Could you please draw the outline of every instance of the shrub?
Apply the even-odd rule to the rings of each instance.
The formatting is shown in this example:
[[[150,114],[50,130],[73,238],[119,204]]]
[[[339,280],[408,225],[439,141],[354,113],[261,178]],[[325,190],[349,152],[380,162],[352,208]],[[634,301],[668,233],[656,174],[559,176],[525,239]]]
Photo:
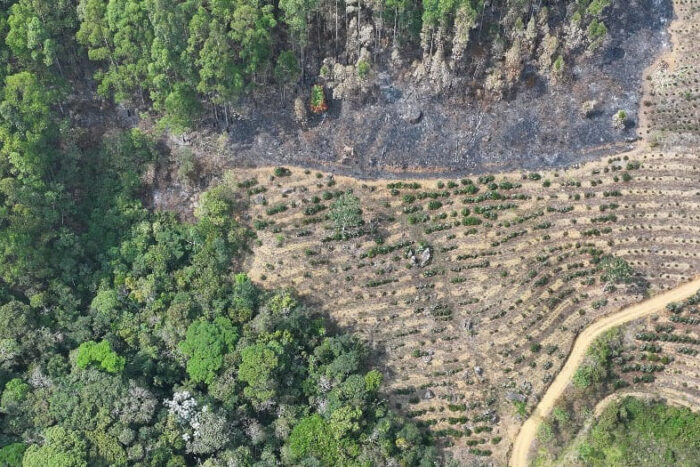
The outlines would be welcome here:
[[[370,66],[366,61],[362,60],[360,60],[357,64],[357,71],[359,78],[363,80],[367,78],[369,74],[370,70]]]
[[[78,349],[76,359],[76,365],[80,368],[85,368],[90,365],[96,365],[101,369],[109,373],[120,373],[124,368],[126,360],[113,351],[109,342],[104,340],[98,343],[94,341],[88,341],[81,344]]]
[[[286,211],[288,208],[285,204],[281,203],[270,207],[266,210],[266,214],[269,216],[277,214]]]
[[[552,440],[554,435],[553,436],[553,431],[551,425],[545,422],[542,422],[538,430],[537,437],[541,442],[546,443]]]
[[[597,46],[596,42],[603,38],[607,35],[608,30],[604,23],[600,22],[595,19],[593,19],[590,24],[587,31],[589,39],[593,42],[594,47]]]
[[[563,58],[560,54],[552,65],[552,70],[555,75],[556,76],[560,76],[563,74],[565,67],[565,63]]]
[[[482,220],[478,218],[470,216],[469,216],[462,219],[462,224],[465,226],[471,226],[478,225],[482,224]]]
[[[290,176],[292,172],[288,169],[283,167],[276,167],[274,170],[274,175],[277,177],[283,177]]]
[[[436,200],[433,200],[429,202],[428,207],[429,210],[436,210],[442,207],[442,203],[441,202]]]
[[[336,230],[344,234],[347,229],[357,227],[362,223],[361,211],[359,199],[351,193],[342,193],[336,200],[331,207],[330,217],[334,222]]]
[[[188,148],[181,148],[176,151],[177,165],[177,178],[179,182],[185,184],[196,178],[196,162],[194,153]]]
[[[322,86],[317,84],[312,87],[311,94],[311,98],[310,107],[313,113],[322,113],[328,110],[328,106],[326,102],[324,90]]]
[[[601,336],[597,338],[589,348],[587,352],[587,360],[576,371],[573,377],[574,386],[580,389],[585,389],[593,385],[597,385],[602,383],[612,375],[610,369],[613,357],[618,356],[621,343],[621,332],[617,327],[606,332]]]
[[[598,265],[598,269],[601,273],[601,278],[603,281],[615,283],[627,283],[631,282],[634,274],[634,270],[624,259],[612,256],[613,255],[607,255],[601,259]]]
[[[616,129],[623,130],[627,122],[628,117],[627,112],[623,110],[620,110],[614,114],[613,117],[613,125]]]

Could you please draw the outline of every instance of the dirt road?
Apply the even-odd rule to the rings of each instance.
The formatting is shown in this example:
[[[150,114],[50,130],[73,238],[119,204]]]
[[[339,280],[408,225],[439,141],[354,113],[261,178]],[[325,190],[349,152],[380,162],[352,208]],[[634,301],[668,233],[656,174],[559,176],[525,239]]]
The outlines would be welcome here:
[[[565,364],[541,400],[533,413],[523,425],[514,443],[510,463],[514,467],[528,466],[528,455],[533,441],[537,433],[540,422],[550,414],[555,404],[572,379],[574,373],[584,359],[588,348],[595,339],[607,330],[644,316],[660,311],[669,303],[681,301],[695,294],[700,288],[700,276],[692,281],[676,288],[653,297],[640,303],[633,305],[593,323],[579,335]]]
[[[638,399],[663,399],[666,404],[678,407],[684,407],[694,411],[700,410],[700,407],[692,401],[684,394],[680,392],[666,388],[659,388],[647,392],[641,391],[625,391],[614,393],[606,397],[597,403],[594,410],[594,416],[598,418],[611,403],[622,400],[626,397],[634,397]]]

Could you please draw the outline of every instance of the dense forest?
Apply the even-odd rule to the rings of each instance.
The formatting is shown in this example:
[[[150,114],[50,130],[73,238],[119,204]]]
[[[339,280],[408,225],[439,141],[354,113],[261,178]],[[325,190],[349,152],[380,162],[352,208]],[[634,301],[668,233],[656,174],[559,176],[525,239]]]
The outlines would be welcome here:
[[[99,97],[155,111],[165,126],[179,132],[197,125],[204,118],[226,123],[242,98],[264,103],[271,93],[288,89],[308,99],[313,84],[326,85],[337,98],[357,98],[371,84],[374,70],[410,71],[411,80],[434,92],[456,87],[482,90],[484,94],[497,97],[516,84],[527,67],[555,81],[564,77],[569,59],[594,52],[604,40],[608,31],[603,19],[613,0],[461,0],[457,1],[417,0],[383,0],[367,2],[360,0],[281,0],[275,3],[256,0],[60,0],[52,2],[38,0],[2,1],[0,5],[0,35],[4,36],[3,74],[18,65],[40,75],[67,94],[71,89],[67,83],[94,77]]]
[[[171,40],[182,39],[180,21],[215,29],[216,21],[204,17],[227,7],[228,3],[171,5],[165,2],[23,1],[2,3],[0,30],[2,34],[0,112],[0,465],[55,466],[104,465],[277,465],[281,463],[299,465],[380,464],[431,465],[437,455],[419,429],[390,412],[379,392],[383,375],[369,366],[367,350],[356,338],[342,333],[288,290],[259,290],[239,268],[252,232],[238,221],[242,203],[235,189],[221,184],[202,195],[194,223],[181,223],[173,215],[148,211],[141,200],[144,169],[168,156],[151,137],[137,130],[81,127],[74,116],[81,108],[67,97],[81,87],[85,57],[106,59],[107,69],[94,71],[100,89],[172,108],[173,96],[190,96],[191,70],[176,70]],[[209,65],[221,64],[230,51],[226,49],[199,70],[206,82],[217,83],[217,76],[203,70]],[[255,18],[271,9],[251,5],[237,15]],[[203,42],[189,41],[200,52],[213,46],[203,35]],[[172,36],[161,50],[160,62],[156,35]],[[247,56],[248,73],[254,73],[259,59]],[[149,75],[148,93],[141,89],[143,73]],[[176,105],[181,109],[196,108],[196,100]],[[218,94],[201,86],[197,96]],[[261,39],[255,31],[244,41]]]
[[[208,121],[227,121],[240,99],[253,99],[287,88],[306,94],[339,64],[355,67],[362,81],[381,60],[417,60],[442,77],[469,71],[495,91],[516,80],[525,63],[532,60],[547,73],[561,73],[568,55],[593,50],[606,32],[601,16],[611,0],[543,1],[341,1],[175,0],[0,0],[0,464],[30,466],[137,465],[300,465],[432,465],[437,455],[424,433],[389,411],[379,391],[383,375],[369,366],[367,349],[354,337],[333,331],[333,325],[288,290],[259,290],[240,269],[252,231],[238,220],[242,201],[234,188],[222,184],[201,195],[195,223],[183,223],[170,214],[148,211],[142,202],[144,169],[168,156],[152,136],[132,129],[86,124],[82,114],[93,103],[125,102],[157,117],[161,128],[179,132]],[[479,60],[466,52],[475,40],[483,50]],[[322,89],[315,106],[323,110]]]

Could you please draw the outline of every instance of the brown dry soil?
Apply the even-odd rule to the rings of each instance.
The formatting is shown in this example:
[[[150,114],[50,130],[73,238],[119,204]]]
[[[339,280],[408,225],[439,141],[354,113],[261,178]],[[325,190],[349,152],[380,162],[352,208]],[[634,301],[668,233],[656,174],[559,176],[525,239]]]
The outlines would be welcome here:
[[[332,101],[328,113],[313,119],[305,131],[294,120],[291,95],[258,99],[254,109],[240,112],[228,129],[227,160],[232,167],[284,164],[332,171],[361,178],[409,176],[437,174],[453,176],[481,172],[566,166],[622,150],[636,139],[641,71],[648,67],[655,57],[671,47],[667,28],[673,14],[669,0],[614,1],[608,15],[609,37],[592,58],[581,58],[575,63],[568,63],[568,78],[559,84],[553,84],[533,70],[526,69],[520,86],[502,101],[490,102],[472,95],[473,86],[465,83],[434,96],[428,85],[414,86],[391,66],[378,64],[374,95],[360,103],[349,101]],[[615,130],[611,124],[613,114],[622,109],[627,111],[631,121],[623,132]],[[581,117],[581,104],[589,100],[599,100],[601,108],[590,118]],[[408,106],[422,110],[422,118],[415,125],[401,118]]]

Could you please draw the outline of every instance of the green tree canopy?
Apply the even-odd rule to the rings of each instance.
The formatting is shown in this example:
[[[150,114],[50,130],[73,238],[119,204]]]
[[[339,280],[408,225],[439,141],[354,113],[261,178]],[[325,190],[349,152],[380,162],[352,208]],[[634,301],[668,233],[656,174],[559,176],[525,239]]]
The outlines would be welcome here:
[[[103,340],[98,343],[94,341],[83,342],[79,347],[76,354],[76,364],[78,368],[85,368],[91,365],[95,365],[101,369],[109,373],[118,373],[123,370],[126,362],[125,358],[120,356],[112,350],[110,342]]]
[[[6,77],[0,104],[0,140],[4,141],[0,150],[0,154],[9,160],[12,167],[11,171],[18,179],[29,178],[41,178],[50,162],[46,148],[48,143],[54,135],[55,124],[52,119],[50,106],[52,102],[52,94],[40,81],[36,75],[29,72],[24,71]]]
[[[4,446],[0,448],[0,465],[11,467],[18,467],[22,465],[22,460],[27,446],[23,443],[19,442],[15,442]]]
[[[182,133],[192,128],[202,111],[202,107],[198,97],[194,89],[183,83],[177,83],[166,97],[164,105],[165,114],[161,120],[161,124],[169,127],[174,133]]]
[[[87,467],[87,444],[81,436],[75,432],[59,426],[55,426],[47,429],[44,433],[44,441],[43,445],[31,445],[26,451],[24,455],[23,462],[23,467]]]
[[[221,316],[216,318],[211,322],[200,319],[192,323],[188,328],[186,338],[180,345],[181,351],[188,357],[187,364],[187,371],[191,379],[196,382],[212,383],[223,364],[225,354],[232,351],[238,339],[238,332],[229,319]]]

